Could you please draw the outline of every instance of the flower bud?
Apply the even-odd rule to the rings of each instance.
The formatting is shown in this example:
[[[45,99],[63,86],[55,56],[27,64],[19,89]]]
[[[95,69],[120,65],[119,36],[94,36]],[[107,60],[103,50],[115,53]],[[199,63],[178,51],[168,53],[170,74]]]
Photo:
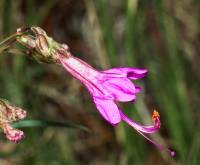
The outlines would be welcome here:
[[[20,43],[28,48],[31,53],[31,56],[35,58],[38,62],[49,63],[59,63],[58,57],[60,54],[60,52],[64,52],[62,53],[65,57],[66,56],[70,53],[66,53],[68,52],[68,46],[64,44],[61,44],[55,41],[50,37],[48,36],[44,30],[39,27],[32,27],[30,28],[34,35],[35,36],[29,35],[23,35],[18,37],[17,40]]]

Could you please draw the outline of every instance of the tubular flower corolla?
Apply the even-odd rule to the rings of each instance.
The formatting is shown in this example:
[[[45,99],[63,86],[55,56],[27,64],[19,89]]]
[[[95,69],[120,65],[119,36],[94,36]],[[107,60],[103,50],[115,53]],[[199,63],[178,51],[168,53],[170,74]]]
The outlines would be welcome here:
[[[146,69],[131,68],[123,67],[115,68],[103,71],[98,71],[83,61],[79,59],[74,57],[68,53],[67,57],[62,55],[58,56],[61,64],[71,75],[77,79],[83,84],[84,84],[90,93],[92,97],[97,109],[104,119],[111,124],[114,125],[118,123],[122,120],[129,124],[131,126],[139,133],[161,150],[167,150],[171,156],[174,156],[174,152],[160,145],[153,141],[144,134],[149,134],[153,133],[159,129],[161,125],[159,112],[154,111],[152,117],[153,125],[149,126],[144,126],[138,123],[133,120],[128,118],[116,104],[117,101],[124,102],[135,101],[137,92],[138,94],[141,90],[140,87],[133,84],[131,80],[136,80],[144,77],[147,73]]]

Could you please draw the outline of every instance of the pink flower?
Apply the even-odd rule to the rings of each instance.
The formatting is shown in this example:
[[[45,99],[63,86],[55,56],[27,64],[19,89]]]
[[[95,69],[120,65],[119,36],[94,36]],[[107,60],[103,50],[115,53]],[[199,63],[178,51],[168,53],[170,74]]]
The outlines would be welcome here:
[[[6,101],[2,100],[0,100],[0,126],[3,130],[4,134],[5,134],[7,139],[11,141],[16,143],[23,139],[24,137],[24,133],[20,130],[16,129],[11,126],[12,122],[22,119],[24,119],[26,116],[26,111],[25,111],[22,109],[21,108],[10,105],[10,103]]]
[[[94,102],[98,110],[105,120],[112,124],[116,124],[120,122],[124,118],[121,113],[119,109],[115,103],[115,101],[119,101],[123,102],[134,101],[136,98],[136,94],[141,90],[140,87],[134,85],[130,80],[131,79],[135,80],[144,77],[147,73],[147,69],[121,68],[116,68],[100,72],[96,70],[81,60],[70,55],[67,57],[63,57],[59,58],[60,62],[69,73],[74,77],[80,81],[86,86],[92,96]],[[147,132],[153,130],[143,129]]]
[[[153,121],[153,125],[149,126],[143,126],[128,118],[116,104],[117,101],[124,102],[135,101],[137,92],[138,94],[141,90],[140,87],[133,84],[130,80],[136,80],[144,77],[147,73],[147,69],[130,68],[125,67],[115,68],[103,71],[98,71],[83,61],[79,59],[72,56],[69,50],[67,45],[58,43],[51,38],[47,36],[45,31],[39,27],[31,27],[30,30],[36,35],[33,37],[29,35],[23,35],[17,38],[17,41],[27,47],[30,51],[35,59],[40,62],[51,63],[56,63],[60,64],[74,77],[84,84],[90,93],[92,97],[97,109],[104,119],[111,124],[115,125],[122,120],[129,124],[131,126],[139,133],[152,143],[162,150],[166,148],[158,144],[157,144],[145,135],[144,134],[149,134],[153,133],[159,129],[161,124],[160,121],[160,117],[157,111],[154,111],[152,117]],[[174,157],[174,152],[168,149],[165,149]],[[22,29],[18,29],[18,33],[24,30]]]
[[[98,71],[80,59],[73,57],[68,51],[66,56],[60,55],[58,59],[62,65],[71,75],[77,79],[83,84],[84,84],[89,91],[92,97],[97,109],[104,119],[111,124],[114,125],[118,123],[122,120],[129,124],[131,126],[138,132],[148,140],[155,145],[161,150],[165,148],[157,144],[145,135],[143,134],[149,134],[153,133],[159,129],[161,124],[160,121],[160,117],[157,111],[154,111],[152,118],[154,123],[150,126],[143,126],[128,118],[116,104],[116,101],[123,102],[134,101],[136,98],[136,94],[140,92],[141,88],[133,84],[130,80],[136,80],[142,78],[148,73],[146,69],[131,68],[131,67],[127,68],[123,67],[110,69],[103,71]],[[167,149],[173,157],[174,153],[168,149]]]
[[[24,138],[24,134],[23,131],[16,129],[13,128],[10,124],[6,123],[7,124],[2,124],[2,127],[7,139],[11,141],[16,143],[20,141]]]

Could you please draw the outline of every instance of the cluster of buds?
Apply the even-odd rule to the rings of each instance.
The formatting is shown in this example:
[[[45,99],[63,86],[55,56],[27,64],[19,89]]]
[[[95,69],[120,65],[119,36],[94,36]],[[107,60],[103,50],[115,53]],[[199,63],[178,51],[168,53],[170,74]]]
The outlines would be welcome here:
[[[23,119],[26,117],[26,111],[18,107],[16,107],[12,105],[7,101],[4,100],[0,100],[0,126],[5,134],[7,139],[11,141],[16,143],[23,139],[24,137],[24,133],[20,130],[13,128],[11,124],[16,121]]]
[[[28,48],[28,54],[29,54],[39,62],[48,63],[55,63],[53,64],[59,63],[59,58],[60,54],[64,54],[62,55],[66,57],[69,55],[70,55],[68,46],[65,44],[61,44],[57,42],[47,35],[45,31],[39,27],[35,27],[34,26],[30,27],[31,34],[26,34],[20,35],[17,37],[17,41],[23,45],[27,48]],[[18,28],[17,31],[17,33],[22,34],[23,32],[26,28]]]

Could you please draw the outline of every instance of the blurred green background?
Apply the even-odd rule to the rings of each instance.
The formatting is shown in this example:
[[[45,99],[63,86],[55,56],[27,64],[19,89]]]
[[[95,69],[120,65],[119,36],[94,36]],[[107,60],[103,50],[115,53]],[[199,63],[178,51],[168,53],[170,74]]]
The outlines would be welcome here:
[[[200,161],[200,124],[199,120],[200,114],[199,110],[200,106],[200,74],[199,70],[200,62],[200,13],[200,3],[196,0],[185,0],[179,1],[165,0],[57,0],[0,0],[0,40],[14,33],[18,27],[36,25],[46,30],[49,35],[59,42],[68,44],[72,53],[100,70],[118,66],[146,67],[149,71],[148,77],[135,82],[143,87],[142,93],[138,95],[137,102],[120,104],[126,114],[137,121],[146,124],[151,124],[151,114],[154,108],[160,112],[162,124],[160,131],[151,137],[158,142],[175,150],[176,154],[175,158],[169,157],[165,152],[161,152],[147,141],[132,128],[126,124],[122,123],[115,127],[111,126],[104,121],[98,113],[87,91],[81,84],[66,73],[63,68],[54,65],[40,64],[18,53],[5,53],[0,55],[0,96],[27,110],[29,120],[36,120],[60,122],[69,122],[90,128],[89,132],[79,129],[48,126],[23,128],[26,138],[18,144],[13,144],[7,141],[1,132],[0,139],[0,165],[72,165],[76,164],[85,165],[147,165],[183,164],[197,165]]]

